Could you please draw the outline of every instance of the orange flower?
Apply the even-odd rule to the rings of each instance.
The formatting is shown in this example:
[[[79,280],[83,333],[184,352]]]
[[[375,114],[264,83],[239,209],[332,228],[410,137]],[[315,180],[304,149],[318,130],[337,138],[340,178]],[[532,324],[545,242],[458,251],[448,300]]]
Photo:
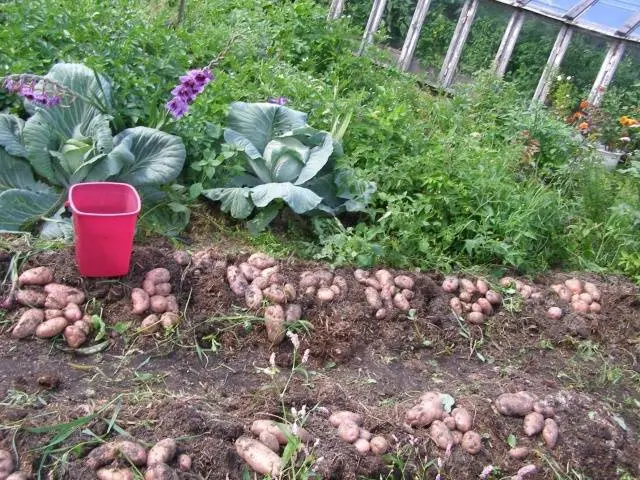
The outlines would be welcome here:
[[[589,105],[588,101],[584,100],[583,99],[580,103],[579,107],[582,111],[583,110],[589,107]]]
[[[581,130],[585,130],[589,128],[589,124],[587,122],[583,122],[579,124],[578,127]]]

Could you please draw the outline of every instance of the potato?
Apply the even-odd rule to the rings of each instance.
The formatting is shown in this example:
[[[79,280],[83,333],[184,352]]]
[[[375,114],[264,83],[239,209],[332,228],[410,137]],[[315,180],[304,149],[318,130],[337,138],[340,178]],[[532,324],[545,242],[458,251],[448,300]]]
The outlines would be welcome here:
[[[171,284],[169,283],[161,283],[155,285],[155,295],[159,295],[166,296],[170,294],[171,294],[172,288]]]
[[[263,298],[263,294],[261,289],[260,289],[252,283],[245,291],[245,300],[246,304],[249,309],[257,309],[262,306]]]
[[[553,449],[556,444],[558,439],[559,429],[557,424],[552,418],[548,418],[544,420],[544,426],[542,430],[542,435],[543,439],[549,448]]]
[[[372,308],[377,309],[382,308],[382,301],[379,294],[377,290],[373,287],[369,286],[365,288],[365,295],[367,302]]]
[[[458,445],[462,442],[463,436],[464,434],[461,432],[457,430],[452,430],[451,433],[453,439],[453,443],[454,445]]]
[[[460,280],[460,287],[462,291],[465,291],[469,293],[469,294],[473,294],[477,292],[477,289],[475,283],[470,280],[464,278]]]
[[[332,290],[335,295],[336,299],[337,298],[341,296],[341,291],[339,287],[337,285],[333,284],[329,287],[331,291]]]
[[[458,290],[459,286],[459,281],[457,277],[453,276],[450,276],[445,278],[442,284],[442,288],[445,292],[450,293],[454,293]]]
[[[530,464],[520,468],[516,473],[515,479],[516,478],[522,480],[531,475],[535,475],[537,472],[537,468],[534,464]]]
[[[280,272],[280,268],[278,265],[276,265],[265,269],[261,271],[261,277],[269,279]],[[270,279],[268,283],[273,283]]]
[[[486,281],[482,279],[477,279],[476,282],[476,288],[479,294],[481,295],[485,295],[490,288],[489,284]]]
[[[401,289],[406,289],[411,290],[413,289],[415,284],[414,280],[410,277],[406,275],[399,275],[394,278],[394,282],[397,287]]]
[[[508,454],[511,458],[516,459],[522,459],[528,456],[529,454],[529,449],[526,447],[514,447],[509,450]]]
[[[142,314],[149,309],[150,305],[150,298],[148,294],[142,289],[138,288],[134,288],[131,293],[132,309],[133,314]]]
[[[363,284],[370,275],[370,272],[360,269],[356,269],[354,272],[354,276],[357,281]]]
[[[279,305],[273,305],[266,308],[264,317],[268,340],[274,344],[278,344],[283,341],[285,334],[284,320],[285,320],[283,307]]]
[[[48,319],[64,316],[64,314],[63,310],[59,309],[47,309],[44,311],[45,319],[46,320],[50,320]]]
[[[335,295],[333,291],[329,288],[325,287],[322,287],[317,290],[316,297],[320,302],[320,303],[324,303],[332,301],[335,297]]]
[[[271,450],[276,453],[279,453],[280,447],[278,440],[275,435],[268,431],[264,429],[259,435],[259,441],[261,442]]]
[[[181,266],[187,266],[191,261],[191,256],[187,251],[183,250],[177,250],[172,255],[177,264]]]
[[[180,320],[180,316],[176,313],[170,312],[164,312],[160,318],[160,322],[163,328],[168,329],[179,324]]]
[[[355,450],[359,452],[358,453],[365,455],[369,452],[371,448],[370,446],[370,442],[367,440],[363,438],[358,438],[354,443]]]
[[[395,307],[402,311],[408,311],[410,308],[410,303],[402,293],[396,293],[394,297],[393,298],[393,303]]]
[[[348,411],[339,411],[332,414],[329,418],[329,422],[332,426],[337,427],[341,424],[347,422],[352,423],[357,425],[361,425],[363,420],[362,416],[354,412]]]
[[[263,431],[267,431],[275,437],[282,446],[288,443],[288,438],[286,437],[293,435],[290,425],[276,422],[272,420],[256,420],[252,423],[251,432],[258,437]],[[311,436],[304,428],[298,427],[296,436],[301,439],[304,443],[308,443],[312,438]]]
[[[158,331],[161,325],[160,318],[155,314],[148,315],[142,322],[140,329],[140,333],[147,335],[152,334]]]
[[[149,280],[156,284],[166,283],[170,282],[171,275],[169,270],[165,268],[155,268],[147,272],[145,276],[145,280]]]
[[[537,303],[543,303],[543,293],[538,291],[534,291],[531,296],[531,299],[535,301]]]
[[[499,396],[495,401],[496,408],[500,414],[507,416],[524,417],[533,410],[533,406],[535,399],[532,395],[525,391],[521,391],[516,393],[506,393]]]
[[[173,295],[169,295],[165,297],[167,302],[166,312],[178,313],[179,311],[179,307],[175,296]]]
[[[359,435],[360,438],[363,438],[367,440],[370,440],[372,436],[371,432],[365,429],[360,428]]]
[[[83,315],[80,309],[76,303],[70,303],[66,305],[63,311],[63,316],[70,322],[74,322],[82,319]]]
[[[443,422],[439,420],[435,420],[431,425],[429,433],[430,437],[439,448],[445,449],[451,445],[453,445],[453,438],[450,431],[447,427]]]
[[[485,297],[492,305],[498,305],[498,306],[502,304],[502,298],[501,294],[492,290],[490,290],[486,292]]]
[[[285,277],[282,274],[278,273],[272,273],[268,278],[268,285],[279,285],[279,286],[283,285],[286,281]]]
[[[338,436],[344,441],[348,443],[352,443],[356,441],[359,437],[359,426],[352,422],[346,421],[341,423],[338,427]]]
[[[154,313],[164,313],[167,309],[167,300],[165,296],[159,295],[155,295],[150,298],[150,311]]]
[[[583,287],[585,292],[591,295],[593,301],[600,301],[601,297],[601,294],[598,288],[593,283],[589,282],[585,282]]]
[[[374,278],[367,278],[364,283],[366,286],[371,287],[379,291],[382,289],[382,286],[378,280]]]
[[[262,277],[258,277],[251,282],[251,286],[253,286],[261,291],[268,287],[269,286],[269,282],[267,278]]]
[[[471,324],[475,324],[480,325],[484,323],[484,314],[480,312],[476,312],[472,311],[467,316],[467,322]]]
[[[278,285],[273,284],[266,289],[262,292],[265,298],[270,301],[274,303],[282,304],[286,302],[286,296],[283,288]]]
[[[313,286],[312,286],[305,288],[304,296],[309,297],[315,297],[315,296],[317,292],[317,288]]]
[[[476,303],[480,305],[482,313],[483,313],[488,316],[493,315],[494,312],[492,304],[485,298],[479,298]]]
[[[502,278],[501,278],[499,282],[502,287],[510,287],[516,281],[511,277],[507,276]]]
[[[190,470],[192,465],[192,460],[190,456],[186,454],[180,454],[177,459],[177,462],[179,470],[186,472]]]
[[[473,431],[467,431],[463,436],[461,443],[462,448],[468,453],[474,455],[478,453],[481,449],[481,437],[477,432]]]
[[[572,294],[578,294],[582,293],[583,289],[582,288],[582,283],[579,279],[573,278],[569,279],[564,282],[565,285],[569,290]]]
[[[237,266],[231,266],[227,267],[227,279],[231,289],[233,293],[239,296],[244,294],[248,287],[248,283],[246,279]]]
[[[454,297],[450,300],[449,304],[454,313],[458,314],[456,315],[461,315],[463,311],[462,303],[458,297]]]
[[[573,295],[569,289],[563,286],[560,286],[560,287],[557,292],[557,293],[559,297],[560,298],[566,302],[570,302],[571,300],[572,295]]]
[[[18,284],[20,287],[28,285],[45,285],[53,282],[53,273],[48,267],[40,266],[24,271],[18,278]]]
[[[436,406],[441,405],[440,393],[432,391],[428,391],[424,393],[419,397],[419,402],[422,403],[428,403],[426,404],[432,403],[436,405]]]
[[[400,293],[409,301],[412,300],[415,296],[415,292],[411,290],[407,289],[403,289]]]
[[[256,268],[262,270],[275,266],[276,262],[274,258],[264,253],[257,252],[253,254],[248,258],[247,263],[251,266]]]
[[[0,449],[0,479],[6,479],[13,471],[15,467],[14,462],[12,455],[8,451]]]
[[[333,285],[336,285],[340,290],[343,295],[347,293],[348,289],[348,284],[345,278],[339,275],[335,275],[333,279]]]
[[[461,307],[462,305],[463,312],[470,312],[472,311],[471,306],[472,308],[472,304],[467,302],[461,302]]]
[[[38,338],[50,338],[55,336],[59,334],[67,327],[68,323],[67,319],[64,317],[58,317],[45,321],[38,326],[35,333]]]
[[[471,293],[465,290],[464,290],[459,293],[458,297],[461,301],[469,303],[472,301],[472,297],[473,298]]]
[[[147,465],[151,466],[158,463],[163,463],[167,464],[171,462],[176,454],[177,446],[176,441],[172,438],[165,438],[156,443],[149,451],[147,458]]]
[[[129,469],[105,468],[97,471],[96,473],[98,480],[134,480],[134,475]]]
[[[387,314],[387,310],[384,308],[379,308],[375,313],[375,318],[379,320],[386,318]]]
[[[31,475],[26,473],[26,472],[19,471],[13,473],[6,478],[6,480],[31,480]],[[4,478],[1,475],[0,473],[0,478]]]
[[[35,333],[37,328],[44,320],[44,314],[42,310],[38,309],[28,309],[23,313],[12,331],[12,336],[17,339],[22,339],[30,336]]]
[[[178,474],[170,467],[167,465],[162,463],[155,464],[147,469],[144,476],[144,480],[178,480],[179,478]]]
[[[285,311],[285,320],[288,322],[294,322],[300,320],[302,316],[302,307],[298,304],[287,304]]]
[[[46,308],[62,308],[69,303],[82,304],[85,300],[85,293],[76,288],[60,284],[50,283],[45,285],[44,289],[48,296],[47,300],[51,303],[55,303],[61,306],[57,306],[53,305],[49,307],[45,304]]]
[[[379,293],[381,298],[385,304],[390,301],[390,305],[393,306],[393,304],[392,299],[396,292],[396,286],[384,285],[381,289]]]
[[[479,303],[475,302],[471,304],[471,311],[483,313],[483,310]]]
[[[84,330],[79,326],[75,324],[80,323],[85,323],[80,321],[68,326],[64,330],[63,335],[69,347],[73,348],[77,348],[87,341],[87,335]]]
[[[411,426],[420,427],[430,426],[435,420],[442,418],[443,411],[441,403],[439,399],[438,402],[421,403],[408,410],[405,414],[405,423]]]
[[[85,458],[85,463],[88,468],[95,470],[114,461],[118,452],[116,446],[116,442],[110,442],[101,445],[98,447],[93,449]]]
[[[314,276],[318,279],[318,285],[321,287],[328,287],[332,284],[333,278],[333,273],[327,270],[322,269],[314,272]]]
[[[319,278],[317,278],[314,274],[310,272],[306,272],[307,274],[300,279],[299,284],[300,289],[304,290],[310,287],[317,287],[319,284]]]
[[[244,262],[239,265],[239,268],[244,277],[250,282],[257,278],[261,276],[261,270],[253,266],[246,262]]]
[[[15,300],[20,304],[24,306],[35,308],[40,308],[44,306],[46,299],[47,295],[43,292],[32,290],[18,290],[15,294]]]
[[[145,448],[141,445],[139,443],[127,440],[123,440],[115,442],[115,447],[120,456],[122,457],[132,464],[137,466],[141,466],[147,464],[147,453]]]
[[[563,314],[562,310],[558,307],[553,306],[549,308],[546,313],[546,317],[553,320],[558,320],[562,318]]]
[[[376,279],[377,279],[381,286],[388,285],[394,285],[393,276],[388,270],[384,269],[379,269],[374,274]]]
[[[453,417],[449,415],[445,415],[443,419],[442,420],[445,425],[451,430],[455,430],[456,426],[456,423]]]
[[[579,295],[580,300],[584,301],[585,303],[590,304],[595,300],[593,298],[590,293],[584,292]]]
[[[601,305],[597,302],[592,302],[589,306],[589,311],[592,313],[601,313]]]
[[[285,283],[283,290],[286,298],[286,302],[291,302],[296,300],[297,294],[295,286],[291,283]]]
[[[572,307],[575,312],[582,313],[588,313],[589,311],[589,305],[581,300],[576,300],[578,301],[572,302]]]
[[[275,477],[279,476],[281,472],[281,460],[279,456],[260,442],[251,438],[245,436],[241,436],[235,441],[236,451],[238,454],[255,472],[266,475],[271,475]]]
[[[373,454],[378,455],[382,455],[386,453],[389,449],[389,445],[387,441],[384,437],[380,436],[374,436],[370,441],[370,447]]]
[[[470,430],[472,426],[472,417],[470,413],[465,408],[460,407],[454,408],[451,414],[455,422],[455,428],[460,431],[464,433]]]
[[[86,314],[82,319],[73,323],[74,327],[75,326],[86,335],[90,334],[91,327],[91,323],[90,318]]]
[[[547,418],[555,416],[555,411],[553,407],[547,404],[543,401],[539,400],[539,401],[534,402],[533,408],[535,412],[542,414],[545,418]]]
[[[539,413],[534,411],[526,415],[524,419],[524,431],[527,436],[531,436],[536,435],[541,432],[544,426],[544,416]]]
[[[151,280],[144,280],[142,283],[142,289],[150,296],[152,296],[156,294],[156,288],[155,283]]]
[[[518,292],[520,292],[525,285],[522,281],[516,279],[515,282],[515,287]]]

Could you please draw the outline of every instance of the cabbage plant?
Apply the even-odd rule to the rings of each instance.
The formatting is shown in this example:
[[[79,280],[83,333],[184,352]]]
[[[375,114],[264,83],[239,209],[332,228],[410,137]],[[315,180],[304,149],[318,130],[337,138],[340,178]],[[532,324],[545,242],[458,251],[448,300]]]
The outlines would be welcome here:
[[[83,64],[58,63],[43,77],[19,76],[4,83],[25,99],[25,108],[31,115],[26,122],[14,115],[0,114],[0,230],[19,231],[29,229],[42,222],[47,229],[47,220],[59,214],[67,197],[68,187],[74,183],[93,181],[120,181],[145,189],[153,185],[162,185],[174,180],[183,168],[186,154],[182,139],[156,129],[144,127],[129,128],[114,136],[110,128],[111,86],[107,80]],[[57,95],[46,97],[47,85],[53,85]]]
[[[227,127],[224,131],[225,149],[237,152],[241,158],[243,173],[231,179],[228,185],[203,191],[203,195],[212,200],[221,202],[221,209],[237,219],[247,219],[256,209],[261,209],[253,225],[257,230],[264,229],[285,204],[298,215],[319,212],[333,215],[364,210],[375,187],[374,183],[357,180],[352,171],[335,163],[343,153],[341,144],[328,133],[308,126],[306,114],[277,104],[234,102],[230,107],[227,123]]]

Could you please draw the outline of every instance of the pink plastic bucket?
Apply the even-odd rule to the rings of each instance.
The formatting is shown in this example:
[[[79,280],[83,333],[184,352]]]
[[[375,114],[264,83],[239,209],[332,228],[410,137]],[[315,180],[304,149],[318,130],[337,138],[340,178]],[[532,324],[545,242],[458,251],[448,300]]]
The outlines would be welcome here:
[[[92,182],[71,185],[68,197],[72,214],[75,237],[75,251],[76,261],[81,275],[89,277],[106,277],[125,276],[130,270],[130,261],[137,218],[141,205],[141,200],[135,188],[128,184],[108,182]]]

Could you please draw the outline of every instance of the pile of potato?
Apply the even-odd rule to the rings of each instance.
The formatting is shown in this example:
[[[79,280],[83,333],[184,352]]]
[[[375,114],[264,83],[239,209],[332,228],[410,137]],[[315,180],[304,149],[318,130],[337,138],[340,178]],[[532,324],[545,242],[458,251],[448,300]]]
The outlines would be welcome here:
[[[148,451],[139,443],[129,440],[117,440],[106,443],[92,450],[84,460],[86,467],[96,471],[97,479],[102,480],[134,480],[134,474],[128,467],[118,467],[118,463],[124,465],[133,465],[140,468],[145,467],[144,480],[175,480],[179,478],[175,469],[186,472],[191,469],[191,457],[184,453],[177,456],[177,445],[175,440],[171,438],[165,438],[157,443]],[[175,460],[175,467],[169,465]]]
[[[542,433],[542,437],[546,444],[550,448],[554,448],[558,439],[559,429],[558,425],[554,419],[555,415],[554,409],[543,401],[539,400],[532,394],[526,391],[520,391],[515,393],[506,393],[499,396],[495,401],[495,407],[498,413],[507,416],[520,417],[524,417],[524,433],[528,436],[533,436]],[[523,458],[527,456],[529,452],[526,447],[515,447],[508,454],[513,458]]]
[[[474,282],[468,279],[451,276],[445,278],[442,284],[442,288],[445,292],[456,294],[450,301],[450,307],[458,316],[467,313],[466,319],[468,323],[480,325],[483,324],[486,317],[493,315],[495,308],[499,307],[502,303],[502,295],[494,290],[490,289],[490,285],[484,279],[478,279]]]
[[[592,282],[584,282],[576,278],[572,278],[565,281],[564,284],[557,284],[551,285],[551,289],[564,301],[571,304],[573,311],[579,313],[601,313],[602,308],[600,303],[601,297],[601,293],[597,287]],[[547,316],[552,319],[558,319],[562,317],[562,310],[558,307],[551,307],[547,312]]]
[[[142,283],[142,288],[134,288],[131,294],[132,308],[132,312],[139,315],[151,312],[142,322],[140,331],[144,334],[152,334],[158,331],[161,327],[167,329],[172,327],[180,322],[179,309],[175,296],[171,294],[172,288],[170,281],[171,279],[171,273],[165,268],[154,268],[146,273],[145,277]]]
[[[20,340],[34,335],[39,338],[51,338],[62,333],[69,347],[78,348],[86,341],[91,329],[91,324],[89,315],[84,315],[81,307],[86,298],[84,292],[76,288],[54,282],[53,272],[49,268],[41,266],[24,271],[18,278],[19,289],[15,295],[16,301],[22,305],[30,308],[23,312],[12,331],[12,336]]]
[[[15,468],[14,461],[12,455],[7,450],[0,449],[0,480],[27,480],[31,477],[28,474],[20,471],[14,472]]]
[[[499,283],[502,287],[507,288],[513,288],[525,299],[531,299],[539,302],[542,298],[542,293],[537,287],[529,285],[522,281],[517,279],[512,278],[507,276],[500,279]]]
[[[290,426],[286,424],[276,422],[272,420],[255,420],[251,427],[251,431],[259,440],[243,435],[236,440],[235,445],[238,454],[255,472],[266,475],[271,475],[275,478],[281,474],[283,466],[280,454],[281,446],[286,445],[289,437],[293,435],[298,437],[303,443],[309,443],[313,437],[302,427],[297,427],[294,432]]]
[[[374,436],[367,430],[362,428],[363,417],[356,413],[348,411],[340,411],[332,414],[328,419],[331,425],[337,428],[338,436],[344,441],[353,445],[360,454],[365,455],[370,452],[378,456],[386,453],[390,446],[384,436]]]
[[[430,426],[429,434],[431,438],[438,447],[444,449],[449,449],[459,444],[466,452],[475,455],[481,450],[481,438],[479,434],[471,429],[473,420],[469,412],[464,408],[454,408],[449,414],[445,411],[440,392],[429,391],[420,396],[419,403],[405,413],[405,423],[411,427],[425,427]]]
[[[414,280],[410,277],[406,275],[399,275],[395,277],[386,269],[381,269],[376,271],[372,277],[368,271],[358,269],[354,271],[354,276],[359,283],[366,285],[365,294],[368,303],[375,311],[375,315],[376,319],[385,319],[395,308],[406,313],[411,307],[410,302],[415,296],[414,288],[415,284]]]

